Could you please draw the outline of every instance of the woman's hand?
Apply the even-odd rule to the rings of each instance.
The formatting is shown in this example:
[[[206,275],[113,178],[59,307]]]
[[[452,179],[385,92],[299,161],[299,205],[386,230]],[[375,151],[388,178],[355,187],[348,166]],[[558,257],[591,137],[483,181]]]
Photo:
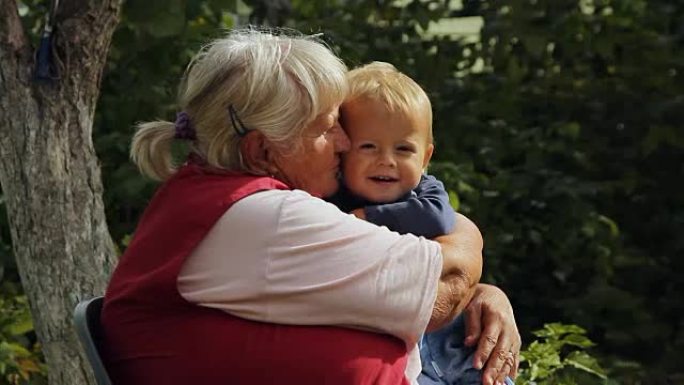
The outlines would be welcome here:
[[[483,385],[503,384],[506,376],[516,378],[519,362],[519,353],[521,346],[521,339],[515,321],[512,307],[505,293],[494,286],[479,283],[471,300],[465,309],[466,337],[465,342],[466,346],[473,346],[477,343],[477,348],[474,354],[474,366],[479,369],[483,367]]]

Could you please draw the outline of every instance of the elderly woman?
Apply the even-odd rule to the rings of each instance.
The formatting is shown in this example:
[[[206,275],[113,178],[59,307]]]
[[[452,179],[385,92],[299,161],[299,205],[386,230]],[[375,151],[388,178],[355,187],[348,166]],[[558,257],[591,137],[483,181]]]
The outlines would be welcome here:
[[[141,124],[132,144],[131,156],[145,175],[164,181],[142,217],[131,244],[121,258],[107,290],[102,317],[107,365],[114,384],[273,384],[394,385],[416,383],[418,365],[409,364],[409,352],[426,328],[436,328],[450,321],[465,307],[469,344],[477,344],[476,365],[484,365],[484,385],[497,383],[516,371],[520,341],[508,298],[494,286],[477,284],[481,270],[481,237],[476,227],[463,216],[456,232],[433,241],[409,235],[401,235],[348,215],[320,199],[337,191],[340,156],[350,144],[338,121],[338,109],[346,94],[345,65],[315,38],[246,30],[234,31],[203,49],[191,62],[179,92],[181,110],[175,122],[153,122]],[[174,168],[170,147],[174,139],[190,140],[191,156],[182,167]]]

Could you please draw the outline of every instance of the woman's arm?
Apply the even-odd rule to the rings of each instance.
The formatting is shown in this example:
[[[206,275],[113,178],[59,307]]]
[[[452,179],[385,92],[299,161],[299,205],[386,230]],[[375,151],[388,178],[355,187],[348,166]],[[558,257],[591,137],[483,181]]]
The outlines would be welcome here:
[[[434,239],[440,243],[443,257],[443,264],[442,271],[438,285],[437,294],[430,322],[428,326],[428,331],[437,329],[448,323],[466,307],[475,292],[476,286],[480,279],[482,270],[482,252],[483,242],[481,234],[473,222],[463,215],[456,213],[458,226],[449,234]]]
[[[225,213],[185,262],[178,279],[179,293],[191,303],[220,309],[240,317],[265,322],[304,325],[332,325],[354,327],[387,333],[402,339],[413,346],[423,333],[430,319],[442,266],[442,257],[439,243],[409,234],[402,235],[342,213],[334,206],[301,192],[273,190],[254,194],[238,202]]]
[[[477,346],[474,356],[474,367],[483,369],[483,385],[493,385],[496,381],[503,383],[505,376],[515,377],[518,369],[521,340],[515,321],[512,307],[505,293],[495,286],[478,283],[481,274],[483,241],[480,232],[474,224],[464,216],[457,213],[459,225],[455,231],[448,235],[436,239],[442,247],[443,267],[438,286],[438,290],[428,330],[436,329],[452,320],[459,312],[464,311],[466,322],[466,335],[465,344],[469,346]]]

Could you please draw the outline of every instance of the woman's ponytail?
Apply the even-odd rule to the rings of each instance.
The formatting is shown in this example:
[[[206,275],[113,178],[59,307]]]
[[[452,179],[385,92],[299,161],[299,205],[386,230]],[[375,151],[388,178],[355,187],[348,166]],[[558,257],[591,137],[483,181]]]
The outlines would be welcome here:
[[[142,174],[159,181],[163,181],[170,177],[176,170],[171,151],[171,144],[174,139],[175,133],[175,127],[174,123],[166,121],[154,121],[139,124],[136,132],[132,140],[130,155],[131,159],[138,167]]]

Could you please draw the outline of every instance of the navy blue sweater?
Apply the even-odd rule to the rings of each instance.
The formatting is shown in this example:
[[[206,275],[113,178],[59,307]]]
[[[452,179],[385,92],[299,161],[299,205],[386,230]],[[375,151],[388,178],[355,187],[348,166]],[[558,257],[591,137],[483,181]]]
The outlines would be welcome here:
[[[429,175],[423,175],[417,187],[402,198],[392,203],[378,204],[370,202],[355,196],[345,187],[341,187],[339,192],[328,200],[347,213],[358,208],[364,208],[366,220],[402,234],[409,233],[430,238],[446,234],[453,230],[455,223],[454,211],[449,202],[449,197],[442,183],[434,177]]]

